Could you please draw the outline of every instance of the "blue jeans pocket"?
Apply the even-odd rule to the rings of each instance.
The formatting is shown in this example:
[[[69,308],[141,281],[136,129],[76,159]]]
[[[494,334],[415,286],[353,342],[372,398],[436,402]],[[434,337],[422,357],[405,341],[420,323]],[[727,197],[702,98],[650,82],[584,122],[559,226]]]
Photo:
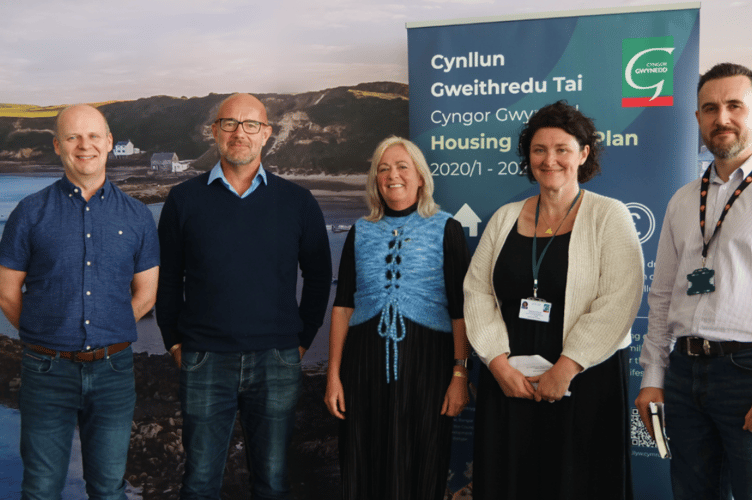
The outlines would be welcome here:
[[[54,360],[47,355],[41,354],[25,349],[22,358],[22,369],[38,373],[47,373],[51,371]]]
[[[181,355],[181,369],[188,371],[195,371],[199,369],[203,365],[204,365],[209,356],[210,353],[205,351],[195,352],[189,352],[183,351]]]
[[[297,367],[301,365],[300,351],[296,348],[286,349],[280,350],[275,348],[273,350],[275,359],[277,359],[282,365],[293,367]]]
[[[730,359],[732,364],[736,367],[747,372],[752,372],[752,349],[747,349],[730,355]]]
[[[131,348],[128,348],[109,357],[108,360],[110,367],[114,372],[125,373],[133,372],[133,357]]]

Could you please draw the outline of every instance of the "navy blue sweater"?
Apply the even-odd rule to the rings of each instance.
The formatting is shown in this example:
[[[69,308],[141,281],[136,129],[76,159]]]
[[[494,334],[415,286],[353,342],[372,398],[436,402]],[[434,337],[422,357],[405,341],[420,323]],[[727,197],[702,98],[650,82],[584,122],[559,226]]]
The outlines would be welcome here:
[[[309,347],[323,321],[331,286],[331,255],[322,211],[310,191],[267,172],[267,182],[243,199],[232,193],[218,180],[207,186],[209,172],[180,184],[172,189],[163,208],[158,228],[161,248],[161,266],[156,310],[158,323],[167,349],[180,342],[183,350],[222,352],[262,350],[272,348]],[[295,297],[299,264],[302,273],[303,285],[300,305]]]

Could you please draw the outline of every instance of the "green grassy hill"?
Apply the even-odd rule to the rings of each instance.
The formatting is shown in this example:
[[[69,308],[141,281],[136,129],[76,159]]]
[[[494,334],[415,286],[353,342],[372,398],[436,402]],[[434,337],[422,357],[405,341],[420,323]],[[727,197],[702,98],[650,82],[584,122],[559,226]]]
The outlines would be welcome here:
[[[378,142],[389,134],[408,136],[408,85],[391,82],[375,82],[299,94],[257,94],[266,106],[274,132],[265,149],[263,164],[278,172],[325,173],[329,174],[363,172],[367,167],[367,160]],[[165,96],[156,96],[130,101],[95,103],[107,118],[116,142],[130,139],[147,157],[156,152],[175,152],[181,160],[196,159],[194,167],[207,170],[216,162],[217,156],[210,128],[219,104],[227,94],[210,94],[204,97],[181,98]],[[0,160],[21,160],[39,163],[58,163],[52,145],[54,117],[63,106],[41,107],[0,103]]]

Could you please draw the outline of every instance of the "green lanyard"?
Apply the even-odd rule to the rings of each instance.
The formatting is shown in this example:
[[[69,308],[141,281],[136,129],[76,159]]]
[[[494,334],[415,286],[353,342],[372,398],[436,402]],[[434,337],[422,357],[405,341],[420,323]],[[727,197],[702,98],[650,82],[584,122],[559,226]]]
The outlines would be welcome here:
[[[537,300],[538,282],[538,274],[545,254],[555,238],[561,226],[577,202],[582,192],[581,188],[571,204],[567,212],[548,243],[544,248],[539,259],[536,258],[537,250],[537,228],[540,210],[540,195],[536,207],[535,226],[532,249],[532,267],[534,282],[533,295]]]

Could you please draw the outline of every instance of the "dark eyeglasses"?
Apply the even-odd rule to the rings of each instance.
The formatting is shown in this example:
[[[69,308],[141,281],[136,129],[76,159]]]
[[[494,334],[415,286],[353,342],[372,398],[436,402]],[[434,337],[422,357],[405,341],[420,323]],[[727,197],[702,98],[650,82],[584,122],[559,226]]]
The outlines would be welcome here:
[[[262,125],[269,126],[267,123],[260,122],[252,120],[248,120],[241,122],[231,118],[220,118],[214,122],[219,124],[220,129],[226,132],[234,132],[242,122],[243,131],[249,134],[255,134],[259,132]]]

